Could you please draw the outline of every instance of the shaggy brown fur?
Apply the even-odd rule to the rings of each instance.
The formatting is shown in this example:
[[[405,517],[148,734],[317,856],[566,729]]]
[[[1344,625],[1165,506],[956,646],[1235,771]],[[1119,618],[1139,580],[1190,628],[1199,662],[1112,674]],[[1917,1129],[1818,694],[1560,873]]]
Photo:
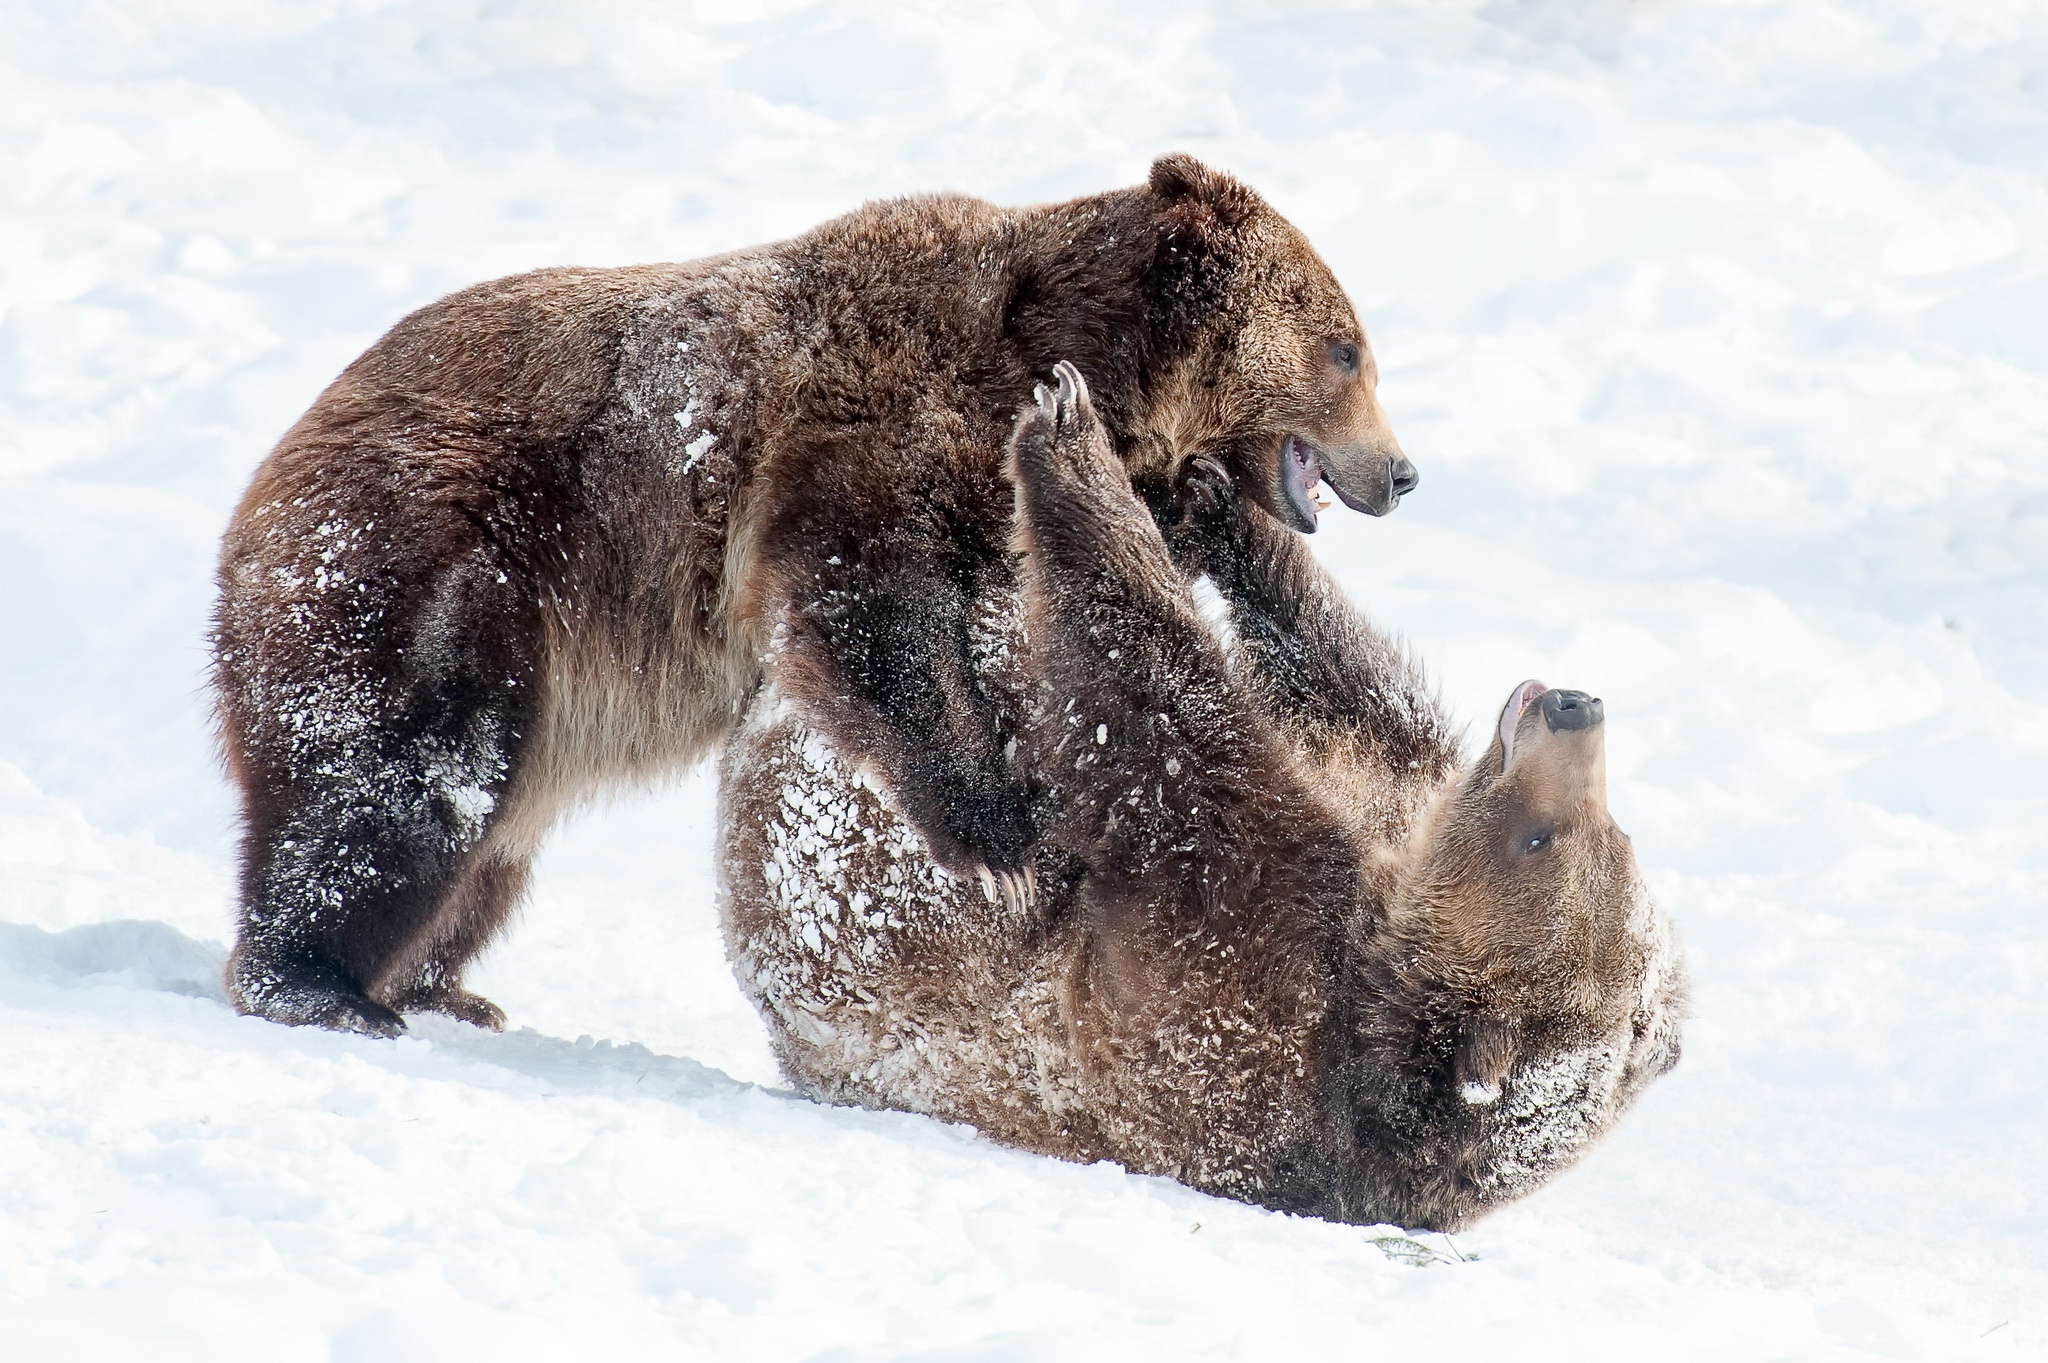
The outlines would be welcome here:
[[[1026,415],[1014,443],[1023,602],[988,687],[1018,708],[1022,767],[1039,781],[1041,912],[1024,915],[943,871],[864,769],[770,692],[727,754],[720,845],[729,949],[794,1081],[817,1097],[967,1120],[997,1140],[1074,1160],[1112,1159],[1234,1197],[1344,1220],[1452,1228],[1531,1188],[1579,1155],[1676,1056],[1683,976],[1673,939],[1606,810],[1599,703],[1577,692],[1518,687],[1485,754],[1460,770],[1448,728],[1408,662],[1347,606],[1298,541],[1232,499],[1220,467],[1197,467],[1174,537],[1184,564],[1208,573],[1230,608],[1236,647],[1222,647],[1068,370],[1059,396]]]
[[[496,1026],[498,1011],[460,988],[461,969],[511,912],[535,846],[564,805],[601,784],[671,772],[719,745],[742,716],[768,654],[805,722],[869,764],[945,866],[994,872],[1015,893],[1037,836],[1000,713],[982,688],[986,604],[1010,590],[1012,496],[1001,458],[1016,403],[1061,355],[1087,364],[1117,457],[1135,479],[1166,487],[1192,449],[1213,449],[1252,495],[1304,530],[1317,476],[1355,506],[1382,513],[1415,481],[1375,405],[1373,364],[1350,304],[1306,241],[1246,187],[1183,156],[1165,157],[1144,186],[1021,211],[950,196],[877,203],[788,242],[688,264],[540,272],[470,288],[409,316],[344,372],[259,469],[222,544],[215,675],[225,762],[244,799],[242,919],[229,982],[239,1008],[278,1020],[393,1033],[405,1009],[433,1009]]]

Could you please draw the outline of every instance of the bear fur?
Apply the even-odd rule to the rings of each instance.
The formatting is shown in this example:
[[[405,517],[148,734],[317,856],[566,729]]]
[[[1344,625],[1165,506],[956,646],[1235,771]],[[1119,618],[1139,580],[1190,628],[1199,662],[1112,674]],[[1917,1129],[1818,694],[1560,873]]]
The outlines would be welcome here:
[[[1025,210],[942,196],[875,203],[787,242],[683,264],[542,271],[469,288],[408,316],[346,369],[260,466],[223,539],[213,673],[222,747],[243,808],[239,933],[227,980],[237,1007],[275,1020],[393,1034],[406,1010],[435,1010],[496,1027],[499,1011],[461,987],[462,968],[502,925],[521,893],[532,852],[563,808],[599,786],[668,774],[717,749],[741,719],[772,654],[782,696],[844,751],[859,752],[942,865],[991,876],[1017,896],[1038,837],[1000,713],[981,689],[987,603],[1010,591],[1012,495],[1002,460],[1015,406],[1063,355],[1089,366],[1103,424],[1129,479],[1164,488],[1194,450],[1210,450],[1251,494],[1298,530],[1313,530],[1318,479],[1356,508],[1383,514],[1415,481],[1376,404],[1374,363],[1350,302],[1301,235],[1240,182],[1180,155],[1161,158],[1145,185]]]
[[[1040,828],[1038,905],[1023,913],[939,867],[866,766],[769,689],[724,758],[720,846],[724,923],[736,975],[761,1012],[791,1081],[818,1098],[964,1120],[1004,1143],[1077,1161],[1110,1159],[1220,1194],[1337,1220],[1455,1229],[1574,1161],[1677,1056],[1685,977],[1673,936],[1606,809],[1600,702],[1530,682],[1515,690],[1484,754],[1461,764],[1450,727],[1409,661],[1350,608],[1298,539],[1233,497],[1220,465],[1192,464],[1168,541],[1132,489],[1075,373],[1062,367],[1060,392],[1026,413],[1013,443],[1021,581],[989,690],[1016,707],[1020,768],[1032,781]],[[1196,603],[1195,575],[1211,581],[1229,619],[1212,627]]]

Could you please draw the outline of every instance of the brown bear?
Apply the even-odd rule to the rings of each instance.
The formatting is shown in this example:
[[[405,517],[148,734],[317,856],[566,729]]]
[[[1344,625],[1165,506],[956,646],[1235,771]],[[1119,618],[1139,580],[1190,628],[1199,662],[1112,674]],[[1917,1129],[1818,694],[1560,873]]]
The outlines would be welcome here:
[[[501,1014],[460,986],[462,968],[508,917],[538,841],[567,803],[606,783],[656,776],[693,763],[733,731],[773,654],[782,692],[814,729],[865,760],[941,863],[1022,890],[1038,830],[1008,755],[1014,737],[980,687],[988,602],[1009,588],[1012,497],[1002,458],[1016,405],[1062,355],[1088,365],[1105,428],[1130,478],[1165,487],[1193,450],[1211,450],[1260,504],[1298,531],[1313,530],[1319,479],[1355,508],[1384,514],[1416,480],[1375,403],[1376,369],[1351,304],[1302,236],[1241,182],[1174,154],[1142,186],[1024,210],[943,196],[875,203],[790,241],[686,264],[540,271],[466,289],[407,317],[344,371],[259,468],[223,539],[214,640],[219,733],[244,814],[239,934],[227,973],[237,1007],[278,1021],[395,1034],[405,1010],[436,1010],[495,1027]]]
[[[1685,981],[1673,936],[1605,806],[1602,703],[1531,681],[1514,690],[1484,754],[1461,767],[1450,728],[1410,662],[1350,608],[1299,541],[1228,495],[1228,476],[1215,464],[1193,464],[1169,551],[1071,369],[1060,369],[1060,393],[1025,414],[1013,445],[1022,598],[989,681],[1018,711],[1019,768],[1037,788],[1041,897],[1029,914],[988,899],[942,870],[855,751],[816,731],[770,687],[725,756],[720,856],[728,948],[792,1081],[814,1097],[964,1120],[1002,1142],[1070,1159],[1115,1161],[1239,1199],[1340,1220],[1450,1229],[1529,1189],[1580,1155],[1676,1057]],[[1212,627],[1199,609],[1190,574],[1207,575],[1229,617]]]

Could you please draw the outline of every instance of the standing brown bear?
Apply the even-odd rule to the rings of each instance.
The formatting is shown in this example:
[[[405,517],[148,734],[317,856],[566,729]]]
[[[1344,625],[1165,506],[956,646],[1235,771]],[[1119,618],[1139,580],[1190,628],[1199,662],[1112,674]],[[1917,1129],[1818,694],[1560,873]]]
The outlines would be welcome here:
[[[1452,1229],[1533,1188],[1584,1153],[1677,1057],[1686,978],[1676,940],[1606,807],[1603,706],[1587,694],[1526,682],[1512,692],[1484,753],[1461,763],[1453,730],[1403,654],[1354,611],[1297,540],[1229,496],[1228,481],[1196,460],[1170,546],[1128,484],[1074,370],[1061,366],[1059,388],[1021,421],[1014,448],[1022,567],[1008,653],[993,660],[988,681],[1018,715],[1018,766],[1036,793],[1045,835],[1034,853],[1044,891],[1032,914],[989,902],[938,868],[858,759],[815,731],[769,687],[724,757],[720,849],[729,953],[793,1083],[817,1097],[967,1121],[995,1140],[1070,1159],[1115,1161],[1232,1197],[1335,1219]],[[1208,577],[1229,627],[1213,629],[1191,590],[1193,573]]]
[[[999,713],[976,680],[992,640],[984,606],[1010,589],[1012,496],[1002,457],[1017,402],[1063,357],[1084,366],[1117,456],[1138,485],[1166,487],[1191,452],[1211,451],[1271,514],[1300,532],[1313,530],[1321,479],[1352,507],[1382,515],[1416,482],[1375,403],[1375,369],[1354,309],[1304,238],[1242,183],[1178,154],[1157,161],[1146,185],[1025,210],[942,196],[876,203],[787,242],[679,265],[537,272],[470,288],[410,315],[346,369],[260,467],[223,540],[214,681],[226,764],[243,797],[242,915],[228,982],[238,1008],[282,1022],[396,1034],[405,1010],[436,1010],[495,1028],[499,1010],[461,987],[461,970],[509,916],[537,843],[565,805],[603,783],[655,776],[693,763],[735,729],[769,656],[807,724],[865,758],[942,865],[1021,887],[1036,833]]]

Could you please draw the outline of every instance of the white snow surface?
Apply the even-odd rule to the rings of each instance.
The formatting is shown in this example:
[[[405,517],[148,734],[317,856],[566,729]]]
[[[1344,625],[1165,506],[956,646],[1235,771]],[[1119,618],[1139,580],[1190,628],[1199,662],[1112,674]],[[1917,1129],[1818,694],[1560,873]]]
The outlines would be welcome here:
[[[0,1348],[6,1359],[389,1359],[2010,1358],[2048,1351],[2048,119],[2048,6],[2037,0],[1417,0],[1416,4],[618,3],[10,0],[0,10]],[[1242,174],[1311,235],[1362,309],[1421,491],[1382,522],[1330,511],[1314,545],[1367,609],[1408,638],[1477,734],[1525,676],[1606,698],[1614,809],[1686,939],[1698,995],[1684,1061],[1575,1172],[1451,1242],[1305,1221],[1207,1199],[1162,1181],[1027,1157],[922,1118],[821,1108],[785,1092],[721,956],[712,901],[709,780],[586,812],[550,843],[527,911],[474,980],[513,1020],[502,1037],[430,1020],[390,1043],[235,1018],[217,980],[232,921],[233,808],[210,751],[202,644],[215,539],[255,462],[343,364],[405,311],[467,282],[531,267],[685,258],[785,235],[878,195],[949,188],[1025,203],[1136,182],[1154,153],[1178,147]]]

